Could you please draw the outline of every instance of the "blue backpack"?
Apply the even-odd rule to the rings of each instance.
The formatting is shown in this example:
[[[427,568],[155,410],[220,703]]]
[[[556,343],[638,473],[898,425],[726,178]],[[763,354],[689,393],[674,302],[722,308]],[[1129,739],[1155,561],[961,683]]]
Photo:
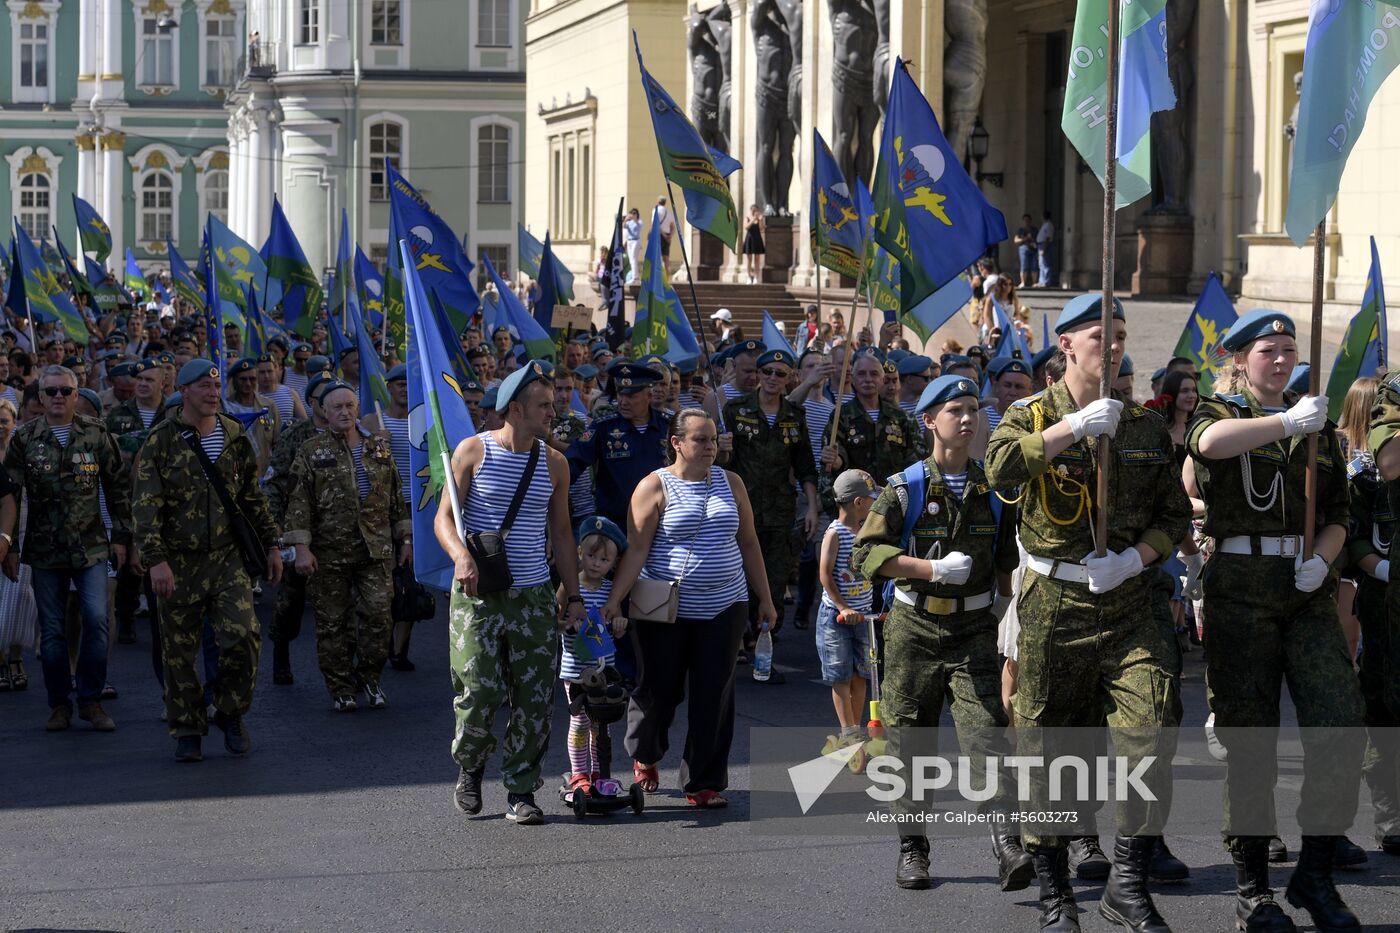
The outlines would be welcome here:
[[[914,507],[914,503],[923,503],[927,486],[927,474],[922,460],[909,466],[902,473],[888,478],[891,482],[902,475],[907,489],[909,507],[905,509],[900,542],[900,550],[906,554],[911,543],[914,527],[923,509]],[[1001,522],[1003,502],[994,492],[990,492],[990,502],[995,522],[999,528]],[[889,606],[894,597],[894,580],[887,580],[883,590],[884,605]]]

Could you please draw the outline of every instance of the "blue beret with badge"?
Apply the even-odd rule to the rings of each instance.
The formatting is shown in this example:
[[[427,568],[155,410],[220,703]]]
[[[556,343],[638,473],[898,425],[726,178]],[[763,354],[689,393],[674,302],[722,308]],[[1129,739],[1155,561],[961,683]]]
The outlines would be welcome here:
[[[915,413],[920,414],[932,407],[959,397],[968,396],[978,399],[978,388],[976,383],[966,376],[944,375],[934,380],[923,390],[915,407]]]
[[[777,362],[790,368],[795,367],[795,361],[791,353],[784,349],[773,349],[768,350],[758,357],[756,365],[761,368],[773,362]]]
[[[574,371],[575,376],[583,380],[594,379],[599,375],[599,370],[590,363],[583,363],[577,367]]]
[[[385,382],[403,381],[407,381],[407,369],[406,364],[400,363],[389,370],[385,377]]]
[[[1243,314],[1220,340],[1220,346],[1225,350],[1233,353],[1241,350],[1254,340],[1268,336],[1283,336],[1296,337],[1296,329],[1293,320],[1282,312],[1272,309],[1261,308]]]
[[[146,372],[156,369],[159,365],[155,359],[151,358],[145,358],[130,365],[130,375],[134,377]]]
[[[484,410],[494,410],[497,402],[498,388],[494,386],[484,390],[483,397],[480,403],[480,408]]]
[[[762,342],[757,340],[749,339],[734,344],[728,351],[728,358],[732,358],[744,354],[753,354],[760,355],[767,351],[767,346]]]
[[[1163,379],[1168,372],[1165,366],[1154,371],[1151,377],[1151,381],[1155,383]]]
[[[351,346],[342,347],[338,355],[339,359],[343,361],[350,353],[358,353],[358,346]]]
[[[1098,323],[1101,319],[1101,303],[1102,295],[1098,293],[1087,293],[1075,297],[1065,307],[1057,319],[1054,329],[1055,334],[1059,335],[1086,323]],[[1118,320],[1126,320],[1121,302],[1115,296],[1112,317]]]
[[[923,355],[907,355],[896,361],[899,376],[907,376],[925,374],[933,365],[932,359]]]
[[[356,388],[348,383],[338,380],[331,380],[325,383],[320,393],[320,400],[323,406],[327,404],[330,395],[334,392],[342,390],[348,391],[358,399],[358,394]]]
[[[314,398],[319,399],[319,391],[320,387],[329,382],[335,381],[333,376],[327,371],[322,371],[309,377],[304,394],[305,400],[309,402]]]
[[[626,535],[621,528],[609,519],[595,515],[584,519],[579,525],[576,534],[577,543],[582,544],[587,538],[595,536],[602,536],[616,543],[619,553],[626,550],[628,544]]]
[[[1032,368],[1036,369],[1044,367],[1054,355],[1059,348],[1054,344],[1044,348],[1033,355],[1031,362]]]
[[[103,407],[100,398],[96,392],[88,388],[78,388],[78,395],[89,403],[93,408],[97,416],[101,418]]]
[[[177,376],[176,383],[178,387],[185,387],[205,377],[219,378],[219,371],[217,366],[212,362],[206,359],[196,359],[188,362],[181,368]]]
[[[683,375],[687,375],[695,372],[698,368],[698,356],[689,356],[684,358],[678,363],[672,364],[674,368]]]
[[[1009,372],[1021,374],[1029,378],[1031,374],[1031,367],[1023,360],[1013,357],[997,357],[990,361],[987,368],[988,375],[995,379]]]
[[[609,366],[608,370],[614,394],[632,394],[648,390],[660,380],[660,375],[653,370],[637,363],[623,361]]]
[[[1118,376],[1130,376],[1135,374],[1134,365],[1130,356],[1125,353],[1121,360]]]
[[[318,372],[329,371],[332,366],[331,362],[328,357],[321,355],[316,355],[307,359],[305,366],[306,373],[310,376]]]
[[[550,378],[542,360],[530,360],[503,380],[497,390],[495,407],[498,412],[504,413],[511,401],[515,400],[521,391],[533,382],[546,380]]]
[[[175,357],[172,351],[162,351],[154,357],[160,364],[173,366],[175,362]]]
[[[128,361],[115,364],[110,367],[108,373],[109,377],[113,378],[130,377],[135,376],[133,371],[135,363]]]
[[[887,361],[898,363],[905,359],[915,355],[910,351],[900,348],[891,348],[887,354]]]
[[[1310,389],[1310,364],[1306,362],[1296,364],[1285,390],[1306,396]]]
[[[590,356],[594,361],[598,361],[603,357],[612,355],[611,349],[605,344],[598,344],[593,346],[590,352]]]
[[[238,360],[229,367],[227,371],[228,378],[232,378],[247,372],[254,372],[256,369],[256,361],[250,357],[243,357]]]

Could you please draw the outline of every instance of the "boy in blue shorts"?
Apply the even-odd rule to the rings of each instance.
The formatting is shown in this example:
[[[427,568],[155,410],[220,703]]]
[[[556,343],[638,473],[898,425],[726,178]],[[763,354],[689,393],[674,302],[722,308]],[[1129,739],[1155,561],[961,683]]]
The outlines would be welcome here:
[[[846,470],[836,478],[833,489],[839,517],[830,524],[822,540],[819,561],[819,577],[823,589],[816,627],[816,644],[821,664],[823,683],[830,687],[840,732],[828,738],[822,754],[829,754],[839,748],[865,741],[862,726],[867,686],[869,641],[865,615],[872,610],[873,583],[852,570],[851,556],[855,540],[880,491],[869,474],[860,470]]]

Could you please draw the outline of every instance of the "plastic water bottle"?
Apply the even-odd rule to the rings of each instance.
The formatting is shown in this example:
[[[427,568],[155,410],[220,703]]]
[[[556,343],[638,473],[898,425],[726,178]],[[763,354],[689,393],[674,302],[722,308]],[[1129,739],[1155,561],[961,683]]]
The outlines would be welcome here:
[[[766,622],[762,627],[758,636],[754,652],[752,667],[752,674],[755,681],[767,682],[771,676],[773,653],[773,640]]]

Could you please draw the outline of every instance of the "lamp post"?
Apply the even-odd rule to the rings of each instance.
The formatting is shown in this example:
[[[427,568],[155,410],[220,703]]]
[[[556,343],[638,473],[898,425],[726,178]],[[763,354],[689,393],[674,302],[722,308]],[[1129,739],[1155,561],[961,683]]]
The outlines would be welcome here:
[[[1004,174],[1000,172],[990,173],[981,172],[981,165],[989,151],[989,133],[978,116],[969,137],[969,148],[972,159],[976,167],[975,178],[980,187],[984,180],[998,188],[1004,187]]]

